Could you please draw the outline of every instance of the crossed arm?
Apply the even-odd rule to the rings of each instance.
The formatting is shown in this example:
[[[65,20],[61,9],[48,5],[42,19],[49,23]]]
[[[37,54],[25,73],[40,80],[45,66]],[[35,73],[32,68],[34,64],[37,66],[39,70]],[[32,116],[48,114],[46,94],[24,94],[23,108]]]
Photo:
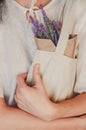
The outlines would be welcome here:
[[[20,130],[18,129],[23,130],[49,130],[47,129],[52,130],[75,130],[79,128],[80,129],[81,127],[81,130],[85,130],[86,128],[86,123],[85,125],[86,119],[86,117],[71,118],[63,119],[59,119],[52,121],[49,122],[41,120],[35,117],[20,110],[16,108],[12,108],[6,105],[4,101],[5,100],[0,98],[0,129],[3,130]]]
[[[67,118],[78,116],[80,116],[86,114],[86,93],[81,94],[73,98],[60,103],[54,104],[56,103],[51,102],[48,97],[44,88],[44,85],[41,78],[40,73],[40,69],[39,65],[36,65],[34,69],[34,75],[35,83],[36,83],[32,88],[28,86],[27,85],[25,82],[24,77],[25,79],[26,75],[22,75],[18,77],[18,85],[15,97],[15,99],[19,108],[31,114],[36,116],[37,117],[44,120],[51,121],[56,119]]]
[[[3,99],[0,98],[0,129],[3,130],[7,130],[7,129],[11,130],[15,130],[19,129],[24,130],[36,130],[34,129],[41,130],[64,130],[74,130],[78,129],[85,130],[86,128],[86,116],[73,117],[71,116],[81,115],[86,113],[86,94],[82,94],[70,100],[57,104],[57,105],[52,103],[48,98],[46,93],[43,87],[43,85],[39,72],[39,67],[36,66],[35,70],[34,71],[34,76],[36,81],[36,85],[32,88],[29,88],[26,84],[24,80],[24,79],[26,76],[26,74],[24,74],[18,77],[18,87],[15,98],[17,102],[18,106],[21,110],[7,106]],[[64,117],[69,117],[67,118],[62,118]],[[40,118],[42,119],[39,119]]]

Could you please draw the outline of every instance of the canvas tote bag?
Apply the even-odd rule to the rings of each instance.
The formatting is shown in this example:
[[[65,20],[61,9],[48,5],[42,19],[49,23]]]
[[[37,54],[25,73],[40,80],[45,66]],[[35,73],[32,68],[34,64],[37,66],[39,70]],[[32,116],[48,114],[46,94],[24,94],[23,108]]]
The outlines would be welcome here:
[[[54,102],[62,101],[71,97],[72,97],[74,88],[75,80],[76,71],[77,59],[68,57],[69,56],[63,55],[65,54],[65,50],[67,46],[69,35],[70,34],[72,33],[72,29],[74,24],[74,14],[76,5],[76,1],[74,0],[68,0],[68,7],[65,18],[63,24],[61,33],[59,41],[55,51],[53,52],[50,51],[36,50],[35,56],[34,57],[33,62],[30,68],[29,73],[27,80],[30,85],[32,84],[32,85],[34,84],[33,73],[33,68],[36,63],[39,63],[40,65],[41,73],[42,77],[45,87],[45,89],[50,99]],[[65,1],[63,4],[64,5],[66,1],[62,0]]]

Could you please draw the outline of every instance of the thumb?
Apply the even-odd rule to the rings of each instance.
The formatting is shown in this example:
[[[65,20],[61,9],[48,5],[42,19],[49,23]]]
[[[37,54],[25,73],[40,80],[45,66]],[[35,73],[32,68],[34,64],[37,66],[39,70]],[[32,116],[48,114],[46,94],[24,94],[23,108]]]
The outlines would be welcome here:
[[[22,86],[26,86],[27,85],[25,79],[26,81],[27,73],[25,73],[23,74],[18,75],[17,80],[17,84],[22,87]]]
[[[42,89],[43,89],[43,84],[40,72],[40,64],[36,64],[34,67],[33,74],[34,80],[37,87],[37,88]]]
[[[20,75],[23,77],[21,78],[26,79],[27,77],[27,73],[24,73]]]

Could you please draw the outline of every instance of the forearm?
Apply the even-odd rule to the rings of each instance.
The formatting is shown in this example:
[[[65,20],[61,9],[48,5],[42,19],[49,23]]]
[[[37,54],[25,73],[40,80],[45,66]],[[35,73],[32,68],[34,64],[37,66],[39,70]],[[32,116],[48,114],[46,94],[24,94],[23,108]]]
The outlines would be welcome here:
[[[1,98],[0,100],[0,129],[3,130],[18,130],[16,129],[21,130],[36,130],[34,129],[41,130],[64,130],[62,129],[67,130],[76,130],[76,128],[84,128],[81,130],[85,130],[83,129],[86,128],[86,123],[85,125],[86,119],[86,118],[73,118],[63,119],[59,119],[52,121],[49,122],[43,121],[26,113],[18,109],[9,107],[7,106],[2,102],[1,103]]]
[[[85,114],[86,114],[86,93],[84,94],[79,95],[72,99],[68,100],[65,101],[57,104],[54,104],[54,116],[55,114],[54,118],[61,118],[68,117],[79,116]]]
[[[40,130],[64,130],[62,129],[67,130],[76,130],[76,128],[78,128],[84,130],[86,129],[86,123],[85,125],[86,119],[86,118],[81,118],[83,119],[77,118],[61,119],[56,120],[49,122],[45,122],[34,117],[28,114],[28,115],[16,109],[14,110],[13,108],[13,110],[8,108],[8,112],[7,110],[8,113],[4,113],[4,117],[1,119],[0,120],[0,129],[3,130],[8,130],[6,129],[13,130],[37,130],[35,129]]]
[[[3,103],[1,99],[0,100],[0,130],[35,130],[37,127],[37,130],[48,130],[45,128],[49,128],[48,127],[47,123],[39,119],[35,118],[35,117],[28,114],[16,108],[13,108],[8,106]]]

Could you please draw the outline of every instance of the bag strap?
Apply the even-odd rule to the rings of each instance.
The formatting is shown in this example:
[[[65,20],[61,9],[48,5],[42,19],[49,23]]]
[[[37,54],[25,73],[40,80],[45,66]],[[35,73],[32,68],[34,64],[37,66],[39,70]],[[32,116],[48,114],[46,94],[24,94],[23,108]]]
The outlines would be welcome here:
[[[64,12],[65,5],[67,0],[63,0],[61,4],[60,10],[58,18],[61,23],[62,23],[63,19],[62,21]]]
[[[76,5],[77,1],[76,3],[77,0],[69,0],[71,1],[67,0],[65,1],[67,1],[66,5],[67,3],[67,10],[63,23],[62,29],[58,43],[56,48],[56,52],[60,52],[60,53],[64,54],[67,44],[69,36],[69,34],[73,33],[72,32],[75,19],[75,9]]]

